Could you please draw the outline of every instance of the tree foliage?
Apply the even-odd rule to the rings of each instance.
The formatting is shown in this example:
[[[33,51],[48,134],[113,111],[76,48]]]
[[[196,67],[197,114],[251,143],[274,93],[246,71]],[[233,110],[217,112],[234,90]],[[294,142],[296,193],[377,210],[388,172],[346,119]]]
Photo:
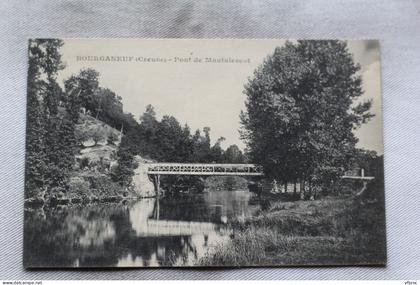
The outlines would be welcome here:
[[[220,138],[211,146],[210,127],[204,127],[202,131],[197,129],[193,136],[188,125],[182,126],[175,117],[167,115],[163,116],[161,120],[156,119],[156,113],[152,105],[147,105],[145,111],[140,117],[140,123],[129,131],[123,136],[118,155],[123,160],[133,160],[135,155],[139,155],[143,157],[163,162],[176,162],[180,163],[185,162],[222,163],[239,163],[244,161],[243,154],[237,146],[231,146],[226,154],[221,145],[225,138]],[[162,179],[161,183],[169,185],[196,185],[203,183],[196,178],[184,177],[166,177]],[[130,162],[122,161],[122,164],[118,164],[117,170],[118,174],[114,176],[114,179],[122,179],[123,183],[129,183],[132,172],[129,168],[134,166]]]
[[[73,165],[76,142],[74,130],[74,121],[69,110],[72,104],[68,103],[64,112],[59,112],[60,99],[65,95],[56,81],[57,72],[64,67],[59,50],[63,44],[61,40],[51,39],[37,39],[29,41],[28,93],[27,114],[28,112],[26,149],[27,155],[25,193],[26,197],[32,197],[50,191],[51,188],[60,186],[64,187],[70,171]]]
[[[112,171],[113,178],[125,186],[130,185],[133,170],[136,166],[133,156],[138,155],[160,161],[175,162],[219,162],[242,161],[242,154],[239,149],[231,150],[226,154],[221,145],[225,138],[219,138],[212,146],[209,126],[197,131],[192,135],[189,125],[181,125],[175,117],[167,115],[158,121],[153,106],[148,105],[138,123],[132,114],[123,112],[122,98],[109,89],[100,85],[100,75],[96,70],[89,68],[81,70],[64,81],[64,91],[56,81],[58,71],[64,68],[61,58],[60,49],[64,42],[54,39],[38,39],[29,41],[28,98],[26,193],[27,197],[49,192],[53,189],[64,192],[69,186],[69,178],[75,164],[75,154],[82,148],[85,141],[91,139],[96,143],[106,140],[109,144],[113,144],[119,139],[112,133],[106,136],[104,129],[98,127],[87,130],[83,120],[90,116],[124,132],[117,154],[118,166]],[[177,182],[203,184],[189,178]]]
[[[122,98],[109,89],[101,87],[99,82],[100,78],[100,74],[95,69],[83,69],[77,75],[73,75],[64,82],[67,95],[66,101],[71,102],[74,106],[73,117],[78,118],[78,114],[82,108],[93,117],[102,121],[114,128],[126,131],[131,128],[136,127],[137,123],[132,114],[128,113],[124,113],[123,109]]]
[[[97,97],[95,95],[99,87],[99,74],[96,70],[88,68],[90,69],[82,69],[78,75],[73,75],[65,81],[65,88],[68,93],[73,92],[77,93],[77,102],[80,107],[84,107],[88,111],[90,111],[93,115],[97,112],[100,107],[97,101]]]
[[[237,145],[232,145],[228,147],[224,153],[224,157],[223,162],[228,163],[245,163],[246,160],[242,152]]]
[[[99,142],[104,141],[106,137],[106,133],[104,128],[100,126],[96,126],[96,127],[91,129],[88,134],[90,139],[91,138],[94,142],[95,147]]]
[[[354,135],[353,130],[369,120],[373,116],[369,111],[372,102],[355,103],[362,94],[361,79],[358,74],[359,66],[355,64],[344,41],[307,41],[288,42],[282,47],[276,48],[273,54],[267,57],[245,86],[246,110],[241,113],[242,137],[247,143],[251,160],[264,166],[264,171],[268,176],[285,181],[300,179],[308,181],[312,184],[321,184],[335,179],[342,173],[350,158],[354,156],[355,146],[357,139]]]

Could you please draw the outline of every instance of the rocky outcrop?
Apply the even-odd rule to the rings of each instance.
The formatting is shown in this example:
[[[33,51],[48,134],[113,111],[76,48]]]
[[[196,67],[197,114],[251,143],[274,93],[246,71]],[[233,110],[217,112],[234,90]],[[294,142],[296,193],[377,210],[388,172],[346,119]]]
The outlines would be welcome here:
[[[147,173],[147,162],[151,162],[151,161],[144,159],[139,156],[135,156],[135,160],[138,165],[138,167],[134,170],[134,174],[132,180],[133,190],[137,193],[138,197],[146,198],[147,197],[155,197],[156,193],[155,188],[153,183],[149,178],[148,174]]]

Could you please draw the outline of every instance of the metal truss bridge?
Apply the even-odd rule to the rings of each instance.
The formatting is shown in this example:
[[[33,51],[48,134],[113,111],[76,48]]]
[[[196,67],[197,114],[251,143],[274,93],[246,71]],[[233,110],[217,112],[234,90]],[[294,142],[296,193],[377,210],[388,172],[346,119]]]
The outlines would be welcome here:
[[[186,175],[209,176],[262,176],[264,175],[262,166],[257,165],[253,164],[214,164],[192,163],[147,163],[147,174],[152,175]]]

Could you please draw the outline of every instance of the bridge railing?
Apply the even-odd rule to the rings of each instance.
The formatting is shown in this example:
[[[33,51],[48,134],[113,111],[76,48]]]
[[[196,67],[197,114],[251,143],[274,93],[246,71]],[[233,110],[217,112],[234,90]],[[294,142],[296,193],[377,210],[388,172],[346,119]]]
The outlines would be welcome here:
[[[375,179],[375,177],[371,176],[365,176],[365,170],[362,168],[356,168],[358,169],[354,169],[346,171],[343,176],[340,177],[343,179],[347,179],[360,180],[367,181]]]
[[[148,174],[179,174],[206,175],[204,174],[213,175],[221,174],[228,175],[263,175],[262,167],[258,165],[252,164],[214,164],[192,163],[148,163],[147,166]]]

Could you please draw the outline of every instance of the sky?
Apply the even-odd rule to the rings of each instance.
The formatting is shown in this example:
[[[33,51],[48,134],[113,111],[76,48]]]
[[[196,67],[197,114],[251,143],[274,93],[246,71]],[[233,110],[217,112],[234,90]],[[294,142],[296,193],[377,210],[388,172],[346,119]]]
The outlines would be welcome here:
[[[283,45],[286,41],[281,39],[245,40],[218,39],[220,40],[186,39],[65,39],[61,50],[66,67],[57,75],[60,85],[67,78],[85,68],[93,68],[100,73],[100,86],[113,90],[117,95],[121,96],[125,112],[130,112],[138,119],[148,104],[153,105],[159,120],[164,115],[172,115],[182,124],[188,123],[193,132],[206,126],[210,127],[213,144],[220,136],[226,139],[222,146],[226,147],[235,143],[243,150],[245,146],[239,135],[240,122],[239,115],[241,110],[245,110],[243,88],[248,79],[268,55],[273,53],[275,47]],[[354,58],[361,66],[364,93],[360,100],[373,99],[372,112],[376,115],[373,119],[354,133],[359,139],[358,147],[377,151],[379,155],[383,153],[379,47],[377,41],[367,40],[348,41],[348,47]],[[206,63],[206,58],[229,58],[241,61],[236,63]],[[116,57],[124,57],[125,61],[115,61]],[[106,56],[114,56],[110,62]]]

